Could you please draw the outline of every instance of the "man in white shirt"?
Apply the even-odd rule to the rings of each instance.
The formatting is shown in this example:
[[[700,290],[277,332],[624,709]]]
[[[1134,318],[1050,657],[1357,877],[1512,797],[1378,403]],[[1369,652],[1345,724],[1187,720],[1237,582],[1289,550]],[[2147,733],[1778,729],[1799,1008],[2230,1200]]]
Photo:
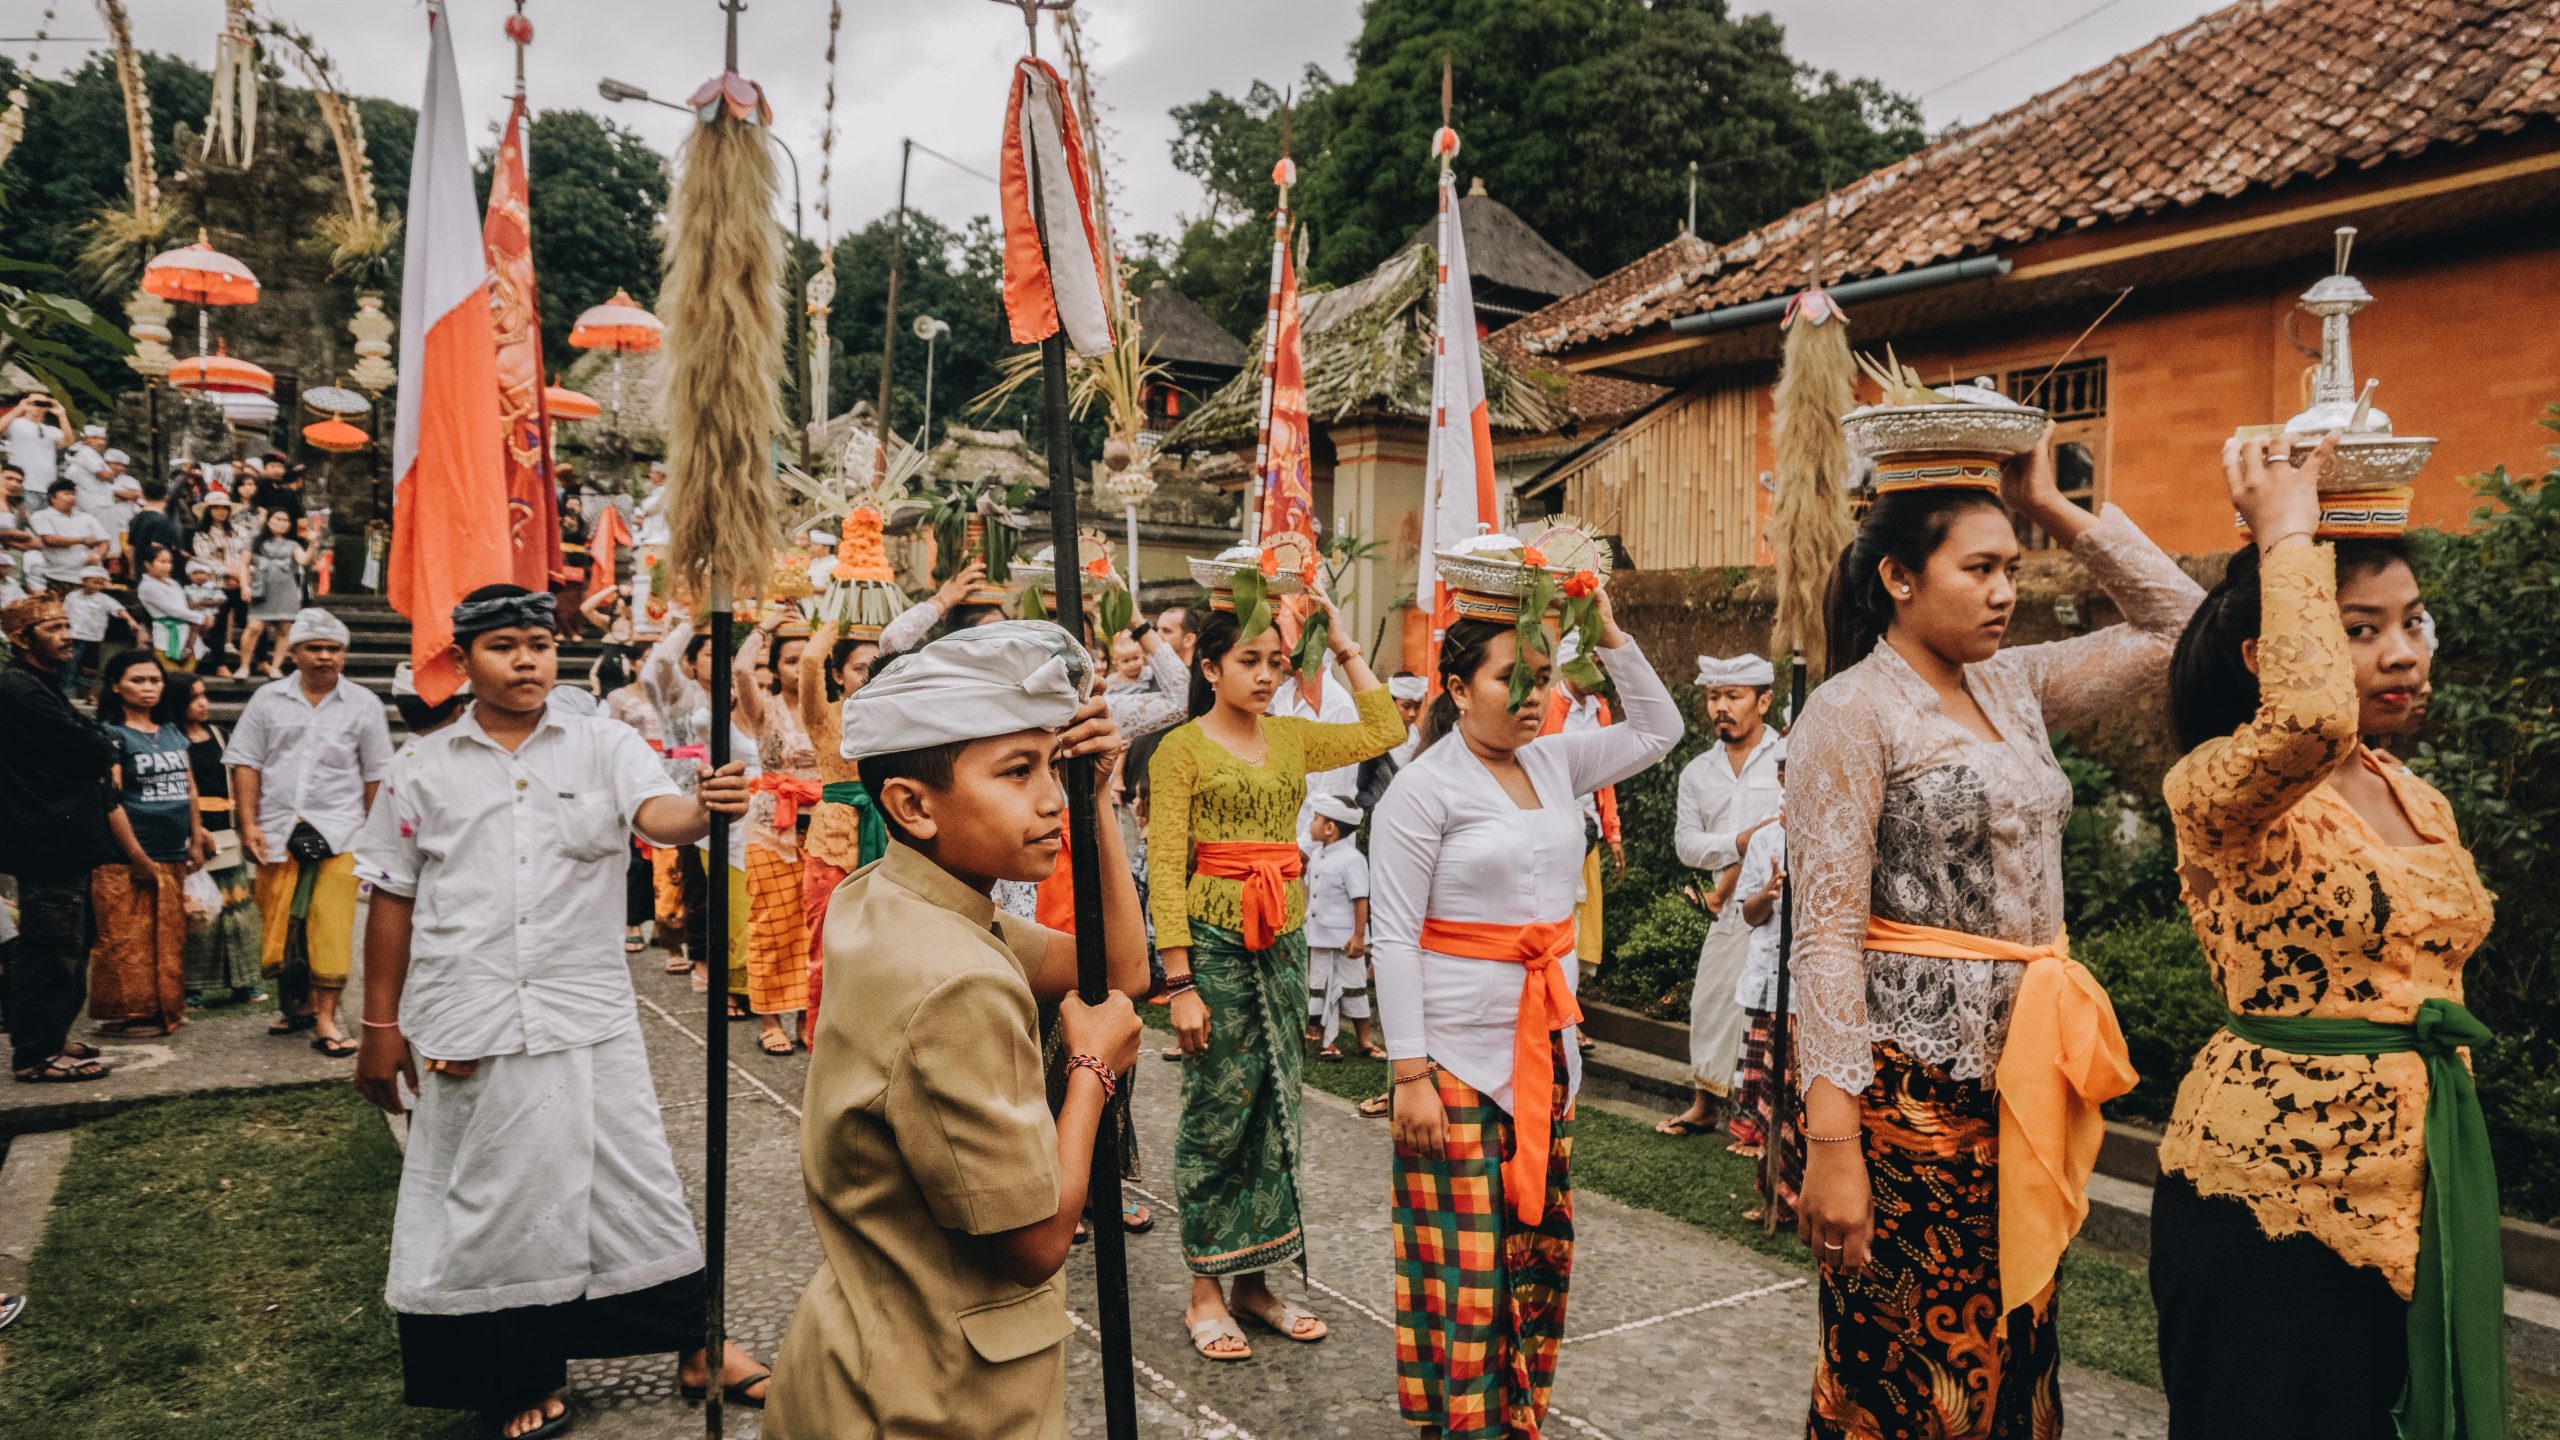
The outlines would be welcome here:
[[[1711,1134],[1717,1103],[1732,1094],[1745,1033],[1745,1016],[1733,997],[1749,952],[1749,928],[1731,900],[1733,875],[1755,830],[1777,818],[1783,797],[1777,774],[1778,734],[1766,724],[1774,683],[1774,667],[1764,658],[1749,653],[1729,659],[1699,656],[1698,690],[1718,743],[1692,760],[1682,772],[1677,791],[1675,850],[1682,863],[1714,877],[1707,908],[1714,918],[1701,952],[1690,1015],[1692,1105],[1657,1124],[1657,1132],[1675,1135]]]
[[[107,536],[95,518],[77,509],[77,484],[69,479],[58,479],[48,488],[45,508],[31,512],[27,525],[40,547],[31,558],[30,573],[44,588],[67,594],[79,588],[82,570],[105,563]]]
[[[62,477],[72,479],[78,485],[80,509],[93,513],[101,511],[111,498],[112,478],[103,478],[107,464],[108,441],[106,427],[92,423],[84,428],[78,441],[64,451],[61,466]]]
[[[280,1036],[315,1029],[312,1047],[334,1058],[352,1057],[357,1048],[339,1029],[339,1000],[350,971],[357,886],[351,845],[393,756],[382,701],[343,676],[349,629],[326,610],[307,608],[298,613],[286,638],[295,673],[261,686],[246,706],[225,753],[244,847],[258,864],[256,894],[264,916],[262,963],[269,972],[283,974],[278,989],[283,1016],[269,1031]],[[309,994],[302,994],[306,956]]]
[[[1307,895],[1304,934],[1308,952],[1310,1042],[1320,1045],[1323,1060],[1343,1058],[1335,1042],[1343,1018],[1349,1018],[1353,1035],[1362,1053],[1384,1058],[1370,1031],[1371,1005],[1367,990],[1369,866],[1355,839],[1364,812],[1339,795],[1316,796],[1304,880]]]
[[[61,406],[46,395],[31,393],[22,397],[0,419],[0,445],[4,445],[8,462],[21,471],[32,494],[46,494],[58,475],[59,453],[67,432]]]
[[[656,1100],[620,935],[625,859],[632,836],[679,848],[707,833],[712,810],[743,817],[749,789],[736,763],[682,795],[637,732],[605,717],[569,715],[550,699],[557,673],[554,597],[495,584],[468,594],[452,615],[456,649],[475,698],[462,719],[413,744],[357,842],[359,874],[375,888],[365,936],[368,970],[359,1091],[390,1114],[414,1109],[393,1230],[385,1298],[397,1316],[409,1404],[476,1411],[492,1433],[524,1434],[565,1418],[566,1360],[676,1351],[680,1387],[698,1396],[710,1380],[699,1347],[704,1261]],[[733,1345],[718,1377],[731,1403],[761,1404],[764,1375]]]

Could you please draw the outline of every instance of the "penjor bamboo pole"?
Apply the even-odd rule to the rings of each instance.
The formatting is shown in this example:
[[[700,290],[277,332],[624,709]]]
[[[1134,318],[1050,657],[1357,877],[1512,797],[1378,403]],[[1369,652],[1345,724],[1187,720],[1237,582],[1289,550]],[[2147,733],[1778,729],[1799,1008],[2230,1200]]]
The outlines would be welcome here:
[[[1763,1194],[1762,1219],[1764,1234],[1775,1235],[1777,1228],[1779,1183],[1784,1167],[1782,1136],[1799,1108],[1797,1087],[1790,1082],[1788,1062],[1792,1053],[1791,960],[1795,932],[1792,881],[1782,884],[1779,908],[1779,946],[1775,1006],[1772,1013],[1768,1056],[1771,1120],[1764,1135],[1760,1170]],[[1807,685],[1806,659],[1800,652],[1789,655],[1789,669],[1787,722],[1790,726],[1803,709]]]
[[[1107,1102],[1095,1135],[1088,1195],[1104,1390],[1105,1434],[1112,1440],[1137,1440],[1122,1202],[1119,1132]],[[1072,629],[1083,617],[1078,505],[1071,465],[1065,337],[1062,328],[1041,343],[1054,583],[1054,611]],[[1086,1003],[1099,1004],[1108,996],[1108,981],[1098,849],[1093,758],[1078,758],[1066,763],[1067,828],[1080,995]],[[1045,239],[1047,231],[1038,147],[1025,145],[1035,230]]]
[[[705,854],[708,956],[706,1002],[705,1262],[706,1434],[714,1440],[722,1435],[723,1380],[725,1373],[725,1264],[727,1207],[728,1087],[728,866],[730,817],[714,810]],[[715,771],[732,760],[730,711],[734,638],[728,581],[715,577],[710,588],[711,659],[713,676],[710,764]]]

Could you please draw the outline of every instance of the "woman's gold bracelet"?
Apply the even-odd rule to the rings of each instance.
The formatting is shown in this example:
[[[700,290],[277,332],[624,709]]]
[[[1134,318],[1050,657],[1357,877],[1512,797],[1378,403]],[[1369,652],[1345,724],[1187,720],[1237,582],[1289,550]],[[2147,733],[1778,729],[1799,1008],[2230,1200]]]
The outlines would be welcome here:
[[[1844,1135],[1819,1135],[1806,1131],[1801,1133],[1801,1139],[1811,1143],[1850,1143],[1862,1141],[1864,1132],[1860,1131]]]

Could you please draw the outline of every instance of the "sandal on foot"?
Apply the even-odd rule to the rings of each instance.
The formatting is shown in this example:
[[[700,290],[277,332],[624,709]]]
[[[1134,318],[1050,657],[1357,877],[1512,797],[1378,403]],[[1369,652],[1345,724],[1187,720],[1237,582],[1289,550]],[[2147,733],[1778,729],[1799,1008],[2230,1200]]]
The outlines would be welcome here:
[[[1755,1160],[1763,1157],[1765,1150],[1761,1144],[1754,1142],[1737,1141],[1725,1147],[1727,1153],[1742,1158]]]
[[[638,954],[646,948],[646,941],[642,936],[626,934],[623,943],[623,949],[626,954]]]
[[[1268,1297],[1268,1304],[1258,1308],[1247,1304],[1238,1304],[1231,1300],[1230,1308],[1285,1338],[1302,1343],[1312,1343],[1323,1340],[1330,1332],[1320,1317],[1299,1304],[1274,1295]],[[1311,1322],[1316,1328],[1311,1334],[1301,1328]]]
[[[516,1436],[512,1440],[547,1440],[567,1433],[574,1425],[574,1410],[565,1392],[546,1397],[544,1401],[527,1409],[538,1410],[555,1400],[562,1404],[562,1410],[558,1415],[545,1417],[539,1425]],[[483,1416],[483,1433],[494,1440],[510,1440],[506,1433],[506,1425],[524,1411]]]
[[[1327,1045],[1320,1050],[1319,1059],[1326,1062],[1339,1062],[1344,1058],[1342,1052],[1337,1046]]]
[[[1189,1322],[1187,1328],[1196,1352],[1206,1359],[1216,1362],[1232,1362],[1248,1360],[1252,1357],[1251,1346],[1231,1316],[1217,1316]],[[1213,1351],[1208,1347],[1222,1341],[1230,1342],[1240,1348],[1227,1351]]]
[[[672,975],[681,975],[688,974],[691,969],[691,962],[681,956],[677,956],[666,962],[665,973]]]
[[[762,1410],[765,1406],[765,1397],[746,1393],[749,1387],[769,1381],[772,1372],[763,1371],[723,1386],[722,1391],[724,1406]],[[680,1384],[680,1396],[689,1403],[702,1403],[707,1397],[706,1386]]]
[[[1383,1094],[1360,1101],[1356,1108],[1359,1115],[1366,1118],[1387,1118],[1391,1113],[1392,1103],[1390,1095]]]
[[[1156,1222],[1150,1210],[1135,1199],[1124,1199],[1122,1210],[1122,1222],[1125,1230],[1132,1234],[1143,1234],[1152,1230]]]
[[[1674,1117],[1658,1122],[1654,1127],[1655,1133],[1667,1136],[1688,1137],[1714,1134],[1717,1128],[1712,1122],[1691,1121],[1684,1118]]]
[[[102,1052],[84,1042],[66,1041],[59,1052],[60,1056],[75,1060],[97,1060]]]
[[[77,1083],[107,1079],[112,1072],[98,1061],[60,1056],[50,1062],[14,1071],[14,1079],[20,1083]]]
[[[760,1038],[759,1047],[767,1056],[788,1057],[794,1053],[794,1044],[786,1034],[770,1034]]]
[[[359,1048],[356,1043],[341,1037],[315,1036],[311,1042],[311,1048],[329,1058],[336,1059],[350,1058],[357,1054]]]
[[[23,1294],[0,1295],[0,1329],[4,1329],[22,1314],[27,1304],[27,1297]]]
[[[1363,1057],[1368,1059],[1382,1061],[1389,1059],[1389,1054],[1384,1047],[1375,1043],[1367,1043],[1362,1046]]]
[[[285,1016],[267,1027],[267,1034],[274,1037],[285,1037],[315,1028],[318,1022],[316,1014]]]

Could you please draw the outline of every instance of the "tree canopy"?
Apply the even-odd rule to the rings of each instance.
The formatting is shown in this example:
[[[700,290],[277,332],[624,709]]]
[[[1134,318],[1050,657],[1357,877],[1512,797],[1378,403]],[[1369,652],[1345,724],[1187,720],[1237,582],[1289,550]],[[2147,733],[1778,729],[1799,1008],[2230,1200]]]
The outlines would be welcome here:
[[[546,362],[553,371],[563,370],[578,354],[566,341],[578,314],[624,288],[645,307],[656,303],[661,260],[659,225],[669,199],[668,163],[633,132],[583,110],[552,110],[533,114],[526,142],[532,240]],[[479,155],[474,175],[479,201],[486,208],[495,147]]]
[[[1459,176],[1477,179],[1560,250],[1596,275],[1614,269],[1676,235],[1685,214],[1689,162],[1699,164],[1698,232],[1710,241],[1730,239],[1913,149],[1924,139],[1916,105],[1873,82],[1810,70],[1787,55],[1783,28],[1766,15],[1733,16],[1724,0],[1371,0],[1352,50],[1353,78],[1338,84],[1314,66],[1300,78],[1293,147],[1301,179],[1292,204],[1310,235],[1309,279],[1340,284],[1370,271],[1433,214],[1435,168],[1428,141],[1438,125],[1442,57],[1451,61]],[[1273,201],[1269,173],[1278,152],[1278,91],[1260,81],[1241,99],[1217,91],[1172,113],[1181,132],[1171,146],[1174,164],[1203,185],[1206,208],[1177,238],[1147,237],[1177,285],[1233,327],[1249,330],[1263,290],[1238,227],[1258,230]]]

